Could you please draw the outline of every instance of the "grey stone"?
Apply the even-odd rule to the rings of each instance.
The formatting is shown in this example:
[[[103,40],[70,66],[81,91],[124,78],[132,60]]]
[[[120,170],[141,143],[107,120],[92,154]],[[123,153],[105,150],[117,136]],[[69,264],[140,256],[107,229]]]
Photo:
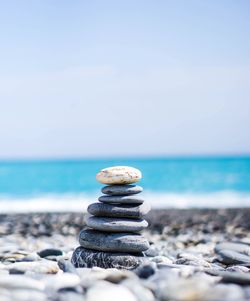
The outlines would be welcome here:
[[[154,295],[153,294],[151,290],[145,286],[144,287],[144,283],[143,283],[137,279],[133,279],[129,278],[122,282],[122,285],[126,287],[136,296],[137,300],[138,301],[155,301]]]
[[[16,274],[22,275],[20,274],[25,274],[25,271],[16,269],[10,269],[9,272],[9,274],[18,275]]]
[[[247,266],[250,266],[250,256],[246,255],[230,250],[220,250],[218,253],[218,260],[223,263],[226,264],[243,264]]]
[[[90,229],[80,231],[79,239],[80,245],[84,247],[84,248],[101,251],[116,252],[129,252],[136,253],[144,251],[149,248],[149,244],[147,240],[142,236],[138,234],[132,233],[112,233],[102,232]]]
[[[69,260],[66,260],[62,258],[60,259],[59,259],[57,263],[60,269],[64,272],[72,273],[76,273],[77,272],[75,268]]]
[[[71,261],[73,265],[77,268],[86,267],[90,268],[94,267],[98,267],[107,269],[108,268],[127,269],[129,270],[137,267],[146,259],[141,256],[137,256],[126,253],[103,252],[91,250],[81,247],[77,247],[73,253]]]
[[[124,280],[128,278],[135,279],[137,279],[137,276],[131,271],[123,269],[114,269],[116,268],[105,269],[97,267],[92,267],[94,268],[77,268],[77,273],[81,279],[81,285],[86,289],[91,286],[97,281],[101,280],[105,280],[117,284]]]
[[[143,189],[141,186],[135,185],[110,185],[103,187],[101,191],[103,192],[102,193],[109,195],[132,195],[140,193],[144,190]]]
[[[17,262],[20,261],[25,262],[29,262],[36,261],[40,260],[40,256],[36,253],[32,253],[28,255],[19,260],[17,260]]]
[[[206,270],[207,273],[214,276],[218,276],[222,278],[221,281],[227,283],[234,283],[244,285],[250,285],[250,275],[246,274],[248,273],[236,272],[225,271],[213,270]]]
[[[222,242],[224,243],[217,244],[215,247],[215,252],[217,253],[221,251],[222,250],[230,250],[241,253],[246,255],[250,255],[250,246],[246,244],[237,243],[229,242]]]
[[[135,272],[139,278],[143,279],[147,279],[148,278],[154,274],[156,273],[157,267],[156,263],[152,262],[148,262],[150,263],[146,263],[138,267],[135,271]]]
[[[95,216],[110,217],[118,217],[137,218],[141,218],[147,214],[150,210],[150,206],[148,203],[144,203],[140,205],[136,204],[125,204],[121,205],[117,204],[110,204],[98,202],[99,203],[94,203],[88,206],[88,209],[87,209],[89,213]]]
[[[85,217],[85,221],[87,226],[96,230],[108,232],[137,232],[141,231],[146,228],[147,228],[148,224],[146,220],[140,219],[117,218],[99,217],[97,217],[88,215]]]
[[[50,256],[62,256],[63,254],[63,253],[60,249],[48,248],[49,249],[45,249],[38,252],[37,254],[42,258]]]
[[[109,196],[103,195],[105,196],[100,196],[98,199],[100,202],[112,204],[114,203],[123,204],[141,204],[145,201],[143,199],[136,196]]]
[[[154,257],[159,255],[159,252],[156,248],[154,244],[152,244],[152,246],[151,244],[149,248],[145,253],[145,255],[148,257]]]
[[[207,267],[207,268],[211,267],[211,264],[202,258],[196,256],[190,253],[181,253],[178,255],[179,259],[178,259],[173,263],[183,265],[181,264],[187,265],[200,266]]]
[[[158,264],[159,263],[167,264],[171,264],[174,262],[169,258],[165,256],[160,255],[153,257],[149,260]],[[148,252],[143,253],[147,256],[148,256],[147,253]]]

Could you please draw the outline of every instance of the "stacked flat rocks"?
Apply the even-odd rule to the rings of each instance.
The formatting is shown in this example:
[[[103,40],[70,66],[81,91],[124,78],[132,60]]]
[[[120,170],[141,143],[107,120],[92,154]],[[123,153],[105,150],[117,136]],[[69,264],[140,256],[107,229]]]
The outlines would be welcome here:
[[[103,268],[116,268],[133,269],[140,265],[143,261],[144,252],[149,248],[149,243],[139,232],[148,227],[147,221],[143,217],[149,212],[150,207],[138,194],[142,192],[142,187],[133,184],[139,181],[142,176],[139,170],[131,167],[123,166],[116,166],[104,169],[99,172],[96,177],[97,181],[107,185],[102,188],[103,195],[99,197],[98,202],[89,205],[85,221],[88,228],[81,231],[79,237],[80,246],[73,252],[72,261],[75,267],[90,267],[97,266]]]

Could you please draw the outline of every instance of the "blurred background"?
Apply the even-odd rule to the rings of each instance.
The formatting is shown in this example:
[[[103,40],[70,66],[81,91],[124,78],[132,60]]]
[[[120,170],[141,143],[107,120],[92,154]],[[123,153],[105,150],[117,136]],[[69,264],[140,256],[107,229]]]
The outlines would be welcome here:
[[[140,169],[144,176],[142,183],[145,189],[145,196],[155,207],[250,207],[250,54],[250,4],[248,0],[174,1],[118,1],[112,0],[100,1],[22,1],[12,0],[0,2],[0,106],[0,211],[64,210],[81,211],[100,194],[100,186],[95,180],[95,174],[102,168],[114,165],[131,165]]]

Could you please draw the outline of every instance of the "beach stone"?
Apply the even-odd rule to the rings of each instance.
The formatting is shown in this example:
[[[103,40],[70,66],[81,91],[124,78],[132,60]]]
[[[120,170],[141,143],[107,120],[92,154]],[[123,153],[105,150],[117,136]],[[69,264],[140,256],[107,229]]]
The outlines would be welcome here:
[[[115,203],[122,204],[141,204],[145,201],[143,199],[136,196],[108,196],[104,195],[106,196],[101,196],[97,199],[101,202],[111,204]]]
[[[182,253],[178,254],[178,256],[179,258],[174,262],[175,264],[186,265],[201,266],[209,268],[211,267],[211,264],[202,258],[196,256],[190,253]]]
[[[32,253],[28,255],[19,260],[17,260],[17,262],[20,261],[24,262],[28,262],[37,261],[41,259],[41,257],[36,253]]]
[[[250,285],[250,275],[247,273],[238,272],[222,271],[216,270],[218,271],[212,270],[207,270],[206,272],[211,275],[217,276],[221,277],[221,281],[227,283],[233,283],[243,285]]]
[[[169,258],[165,256],[159,255],[151,258],[150,257],[150,261],[154,262],[158,264],[160,263],[165,264],[171,264],[174,262]],[[147,252],[145,252],[146,257],[147,256]]]
[[[138,277],[131,271],[123,269],[109,268],[105,269],[98,267],[94,267],[92,268],[77,268],[77,273],[81,279],[81,283],[82,285],[85,289],[91,286],[97,281],[101,280],[105,280],[117,284],[124,280],[128,278],[135,279]]]
[[[137,169],[132,167],[126,166],[116,166],[112,167],[109,167],[101,170],[96,176],[96,180],[101,183],[104,184],[129,184],[137,182],[142,178],[141,172]]]
[[[57,263],[60,269],[64,272],[71,273],[75,274],[77,272],[75,268],[72,264],[70,260],[66,260],[62,258],[60,259],[59,259]]]
[[[131,291],[127,288],[123,286],[119,285],[119,286],[108,282],[103,280],[99,281],[89,289],[88,290],[86,296],[86,301],[117,301],[118,298],[119,300],[120,301],[137,301],[137,299]]]
[[[154,274],[156,273],[157,267],[156,263],[152,262],[148,262],[148,263],[143,264],[138,267],[135,271],[135,272],[139,278],[143,279],[147,279],[148,278]]]
[[[126,269],[130,270],[136,268],[146,259],[142,256],[138,256],[132,255],[128,253],[103,252],[91,250],[81,247],[76,248],[73,253],[71,261],[73,265],[77,268],[88,267],[86,268],[98,267],[106,269],[109,268]]]
[[[139,232],[146,228],[147,228],[148,224],[147,220],[139,219],[117,218],[105,217],[97,217],[89,215],[85,216],[85,221],[87,226],[96,230],[107,232]]]
[[[131,271],[126,269],[108,268],[93,267],[91,268],[77,268],[77,272],[81,279],[81,281],[82,287],[86,289],[91,286],[97,281],[102,280],[104,280],[117,284],[126,279],[129,278],[134,279],[138,277]]]
[[[103,194],[112,195],[132,195],[140,193],[144,190],[143,189],[141,186],[135,185],[110,185],[103,187],[102,190],[101,190]]]
[[[250,246],[246,244],[230,242],[222,242],[224,243],[220,243],[215,246],[215,252],[217,253],[221,251],[222,250],[230,250],[241,253],[246,255],[250,255]]]
[[[230,264],[234,265],[241,264],[248,266],[250,266],[250,256],[246,255],[230,250],[220,250],[218,253],[218,260],[223,263],[226,264],[230,265]]]
[[[49,249],[45,249],[38,252],[36,253],[42,258],[44,258],[50,256],[62,256],[63,254],[63,253],[60,249],[48,248]]]
[[[28,272],[26,271],[42,274],[55,274],[59,271],[59,267],[57,263],[52,261],[49,261],[44,259],[36,262],[17,262],[6,265],[0,266],[0,269],[11,270],[16,270],[25,272]]]
[[[136,296],[137,300],[138,301],[155,301],[154,295],[153,294],[151,290],[145,286],[144,287],[144,283],[143,283],[137,278],[133,279],[129,278],[127,279],[123,280],[121,284],[126,287]]]
[[[142,236],[138,234],[132,233],[112,233],[102,232],[90,229],[80,231],[79,239],[80,245],[84,247],[84,248],[101,251],[116,252],[129,252],[136,253],[144,251],[149,248],[149,244],[147,240]]]
[[[137,218],[141,218],[147,214],[150,210],[150,206],[148,203],[144,203],[140,205],[134,204],[122,204],[124,205],[116,204],[101,203],[97,202],[99,203],[94,203],[89,205],[87,211],[91,214],[95,216],[110,217],[118,217]]]
[[[11,289],[26,289],[31,290],[44,291],[45,289],[45,284],[40,281],[27,277],[23,275],[0,275],[0,288]]]

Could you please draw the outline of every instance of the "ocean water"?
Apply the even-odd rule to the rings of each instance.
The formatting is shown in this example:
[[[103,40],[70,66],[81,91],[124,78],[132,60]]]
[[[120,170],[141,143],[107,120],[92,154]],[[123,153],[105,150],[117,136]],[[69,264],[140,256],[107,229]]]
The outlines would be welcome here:
[[[69,210],[74,211],[84,211],[89,203],[95,201],[100,194],[101,185],[95,179],[96,173],[103,168],[116,165],[128,165],[141,169],[143,176],[140,185],[144,187],[144,197],[154,207],[177,207],[181,208],[200,207],[250,207],[250,157],[186,157],[184,158],[142,158],[120,159],[52,160],[4,161],[0,162],[0,212],[6,212],[15,211],[19,212],[52,210],[61,211]]]

